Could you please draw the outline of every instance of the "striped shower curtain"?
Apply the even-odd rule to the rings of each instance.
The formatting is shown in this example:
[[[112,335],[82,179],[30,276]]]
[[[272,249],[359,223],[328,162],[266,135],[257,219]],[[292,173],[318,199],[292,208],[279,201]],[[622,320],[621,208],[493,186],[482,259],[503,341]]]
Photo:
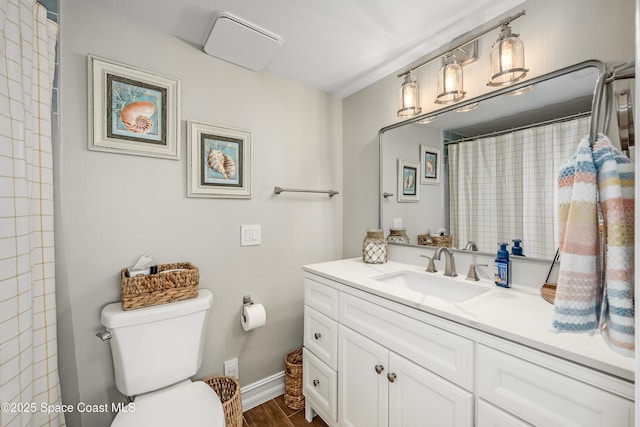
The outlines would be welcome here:
[[[47,9],[32,0],[0,0],[0,406],[0,426],[59,426],[65,424],[63,414],[54,406],[61,404],[58,374],[54,269],[52,145],[51,140],[51,111],[56,39],[58,30],[57,24],[47,21]]]
[[[556,202],[557,178],[562,162],[575,152],[576,144],[589,130],[590,116],[524,129],[501,135],[486,137],[448,146],[448,157],[450,188],[450,230],[455,239],[454,246],[463,247],[467,241],[475,241],[482,252],[497,252],[499,242],[511,243],[513,239],[522,239],[525,255],[530,257],[552,259],[558,246],[558,226]]]

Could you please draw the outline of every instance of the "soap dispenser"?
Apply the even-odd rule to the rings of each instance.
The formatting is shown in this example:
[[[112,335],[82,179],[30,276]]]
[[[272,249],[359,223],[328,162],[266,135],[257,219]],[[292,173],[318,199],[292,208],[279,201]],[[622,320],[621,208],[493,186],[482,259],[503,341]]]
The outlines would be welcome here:
[[[497,252],[497,256],[495,260],[495,284],[498,286],[508,288],[511,286],[510,281],[510,266],[509,253],[507,249],[507,243],[501,242],[499,244],[500,248]]]
[[[520,239],[513,239],[513,244],[511,252],[512,255],[517,256],[524,256],[523,252],[523,248],[520,245],[522,240]]]

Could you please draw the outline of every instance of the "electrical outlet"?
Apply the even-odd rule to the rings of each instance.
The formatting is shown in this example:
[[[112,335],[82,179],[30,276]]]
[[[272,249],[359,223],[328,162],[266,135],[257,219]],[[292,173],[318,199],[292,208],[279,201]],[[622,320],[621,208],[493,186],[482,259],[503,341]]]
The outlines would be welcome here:
[[[224,362],[224,375],[233,377],[237,379],[239,378],[238,360],[239,359],[235,358]]]

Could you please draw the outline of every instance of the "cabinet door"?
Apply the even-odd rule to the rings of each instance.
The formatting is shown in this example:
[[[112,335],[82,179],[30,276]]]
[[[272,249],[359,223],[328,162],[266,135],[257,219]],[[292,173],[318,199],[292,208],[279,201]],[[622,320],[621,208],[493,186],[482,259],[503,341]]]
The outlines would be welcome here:
[[[390,351],[389,360],[389,369],[391,377],[389,384],[389,427],[434,427],[438,426],[457,427],[473,427],[473,395],[461,388],[406,359]]]
[[[338,365],[339,396],[338,401],[338,417],[340,426],[347,427],[388,427],[388,350],[380,345],[341,325],[339,326]]]

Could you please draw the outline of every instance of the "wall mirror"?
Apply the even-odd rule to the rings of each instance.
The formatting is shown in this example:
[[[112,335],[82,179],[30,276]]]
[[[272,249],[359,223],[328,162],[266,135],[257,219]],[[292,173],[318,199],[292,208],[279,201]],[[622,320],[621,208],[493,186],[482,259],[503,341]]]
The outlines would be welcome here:
[[[589,133],[590,114],[594,89],[599,76],[606,68],[600,61],[587,61],[438,110],[384,128],[379,131],[380,192],[379,226],[388,235],[390,228],[405,228],[413,246],[418,244],[418,235],[437,234],[442,227],[451,233],[453,248],[462,249],[470,241],[476,242],[479,252],[494,255],[499,242],[521,238],[525,256],[535,259],[548,260],[553,258],[558,244],[557,231],[554,225],[556,173],[563,161],[574,153],[580,140]],[[420,177],[413,177],[402,170],[409,164],[420,163]]]

